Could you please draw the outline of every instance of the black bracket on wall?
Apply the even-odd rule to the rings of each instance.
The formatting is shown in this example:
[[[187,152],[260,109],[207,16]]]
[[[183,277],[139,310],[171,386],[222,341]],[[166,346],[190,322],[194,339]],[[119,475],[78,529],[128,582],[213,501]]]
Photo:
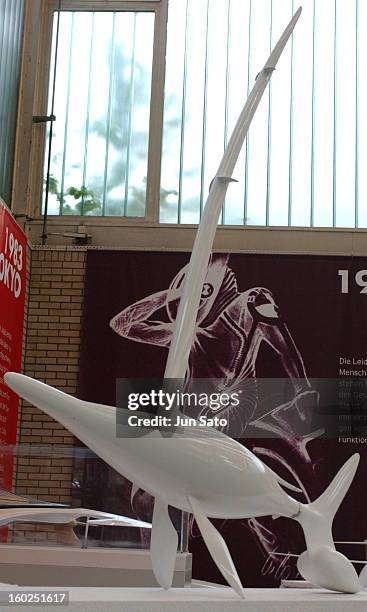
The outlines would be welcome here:
[[[50,115],[45,115],[37,116],[33,116],[33,123],[38,124],[51,122],[56,120],[56,116],[52,114]]]

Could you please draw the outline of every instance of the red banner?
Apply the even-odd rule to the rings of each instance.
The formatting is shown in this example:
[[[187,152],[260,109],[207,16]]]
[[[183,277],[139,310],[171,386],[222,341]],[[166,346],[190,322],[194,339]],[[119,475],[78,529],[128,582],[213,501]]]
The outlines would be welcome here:
[[[5,204],[0,199],[0,445],[11,445],[16,443],[18,411],[18,397],[4,384],[3,377],[7,371],[20,371],[21,366],[25,294],[26,288],[26,237],[13,218]],[[11,489],[12,483],[13,459],[10,454],[0,454],[0,488]]]

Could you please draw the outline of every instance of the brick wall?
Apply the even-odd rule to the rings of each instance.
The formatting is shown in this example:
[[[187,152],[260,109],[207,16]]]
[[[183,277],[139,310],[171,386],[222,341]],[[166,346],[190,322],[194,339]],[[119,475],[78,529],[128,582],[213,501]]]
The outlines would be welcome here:
[[[82,248],[59,247],[51,248],[33,247],[30,254],[29,275],[29,289],[25,343],[24,372],[29,375],[71,394],[75,394],[77,390],[79,371],[80,337],[83,302],[86,250]],[[69,448],[74,445],[74,437],[58,423],[34,407],[24,402],[20,406],[18,440],[21,445],[32,444],[32,455],[18,456],[15,466],[14,492],[35,497],[47,501],[70,503],[71,499],[72,453],[68,452],[64,458],[56,449]],[[47,526],[17,523],[13,529],[11,537],[12,541],[55,539],[54,531]],[[46,446],[53,448],[53,456],[45,456],[40,452],[35,454],[35,446]]]

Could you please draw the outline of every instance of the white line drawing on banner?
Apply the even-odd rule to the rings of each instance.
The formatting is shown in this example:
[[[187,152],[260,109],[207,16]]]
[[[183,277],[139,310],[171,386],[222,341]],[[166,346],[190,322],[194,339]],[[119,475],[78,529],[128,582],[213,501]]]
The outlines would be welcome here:
[[[241,390],[241,402],[239,406],[230,406],[219,413],[227,418],[228,425],[219,429],[236,438],[245,437],[248,425],[262,429],[286,440],[293,449],[312,467],[311,457],[307,451],[307,444],[324,432],[321,428],[304,436],[291,427],[307,424],[318,401],[318,392],[312,389],[308,380],[302,356],[286,324],[281,317],[272,293],[268,288],[255,287],[240,293],[235,275],[229,266],[229,254],[212,254],[201,297],[196,326],[196,333],[189,360],[185,390],[190,391],[190,381],[200,376],[216,383],[220,380],[226,392]],[[186,266],[176,274],[167,290],[160,291],[126,307],[111,319],[110,326],[121,337],[142,343],[169,347],[186,270]],[[284,370],[291,380],[295,397],[260,416],[256,413],[259,401],[256,380],[256,364],[260,347],[262,342],[269,344],[281,361]],[[284,560],[271,555],[278,545],[275,526],[270,541],[263,537],[266,527],[257,519],[252,519],[250,530],[265,558],[266,572],[278,575],[280,566],[284,567]],[[273,452],[271,458],[284,467],[298,480],[307,500],[311,500],[297,475],[288,462]],[[151,504],[147,496],[140,492],[139,499],[134,505],[135,511],[144,515]],[[212,410],[209,406],[195,416],[205,415],[209,417]],[[268,449],[255,449],[255,454],[268,454]],[[168,321],[157,318],[163,308]],[[292,425],[289,418],[292,411]]]
[[[318,392],[312,389],[307,377],[302,357],[285,322],[280,315],[278,307],[270,290],[263,287],[254,287],[240,293],[235,275],[228,264],[229,254],[212,254],[201,296],[194,338],[186,374],[185,390],[189,392],[192,379],[200,378],[207,379],[208,385],[220,382],[221,388],[212,390],[230,393],[236,390],[241,392],[241,405],[212,410],[210,406],[203,408],[195,417],[204,415],[209,418],[213,412],[226,418],[228,424],[220,429],[226,434],[238,438],[244,437],[249,424],[286,439],[291,446],[308,461],[311,461],[307,449],[307,443],[324,432],[320,429],[303,435],[293,429],[292,425],[308,423],[318,402]],[[111,319],[110,326],[119,336],[138,342],[166,347],[170,346],[187,266],[185,266],[174,278],[169,288],[149,296],[125,308]],[[256,366],[260,347],[263,342],[269,345],[280,360],[284,371],[291,381],[294,391],[294,397],[285,403],[276,406],[265,415],[258,415],[258,397],[256,379]],[[169,321],[159,320],[159,313],[163,308]],[[293,411],[292,419],[288,418]]]

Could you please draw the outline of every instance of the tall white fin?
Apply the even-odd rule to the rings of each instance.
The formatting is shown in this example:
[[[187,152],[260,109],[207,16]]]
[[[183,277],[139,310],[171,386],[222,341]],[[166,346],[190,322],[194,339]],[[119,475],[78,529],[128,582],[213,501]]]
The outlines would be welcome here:
[[[300,16],[302,10],[300,7],[291,19],[271,53],[263,68],[259,73],[254,86],[238,119],[212,183],[197,233],[185,279],[166,365],[165,378],[184,379],[190,352],[193,342],[201,293],[206,274],[220,213],[233,172],[247,133],[263,94],[275,68]]]
[[[218,531],[203,512],[199,502],[196,498],[189,496],[188,498],[196,521],[208,549],[212,557],[223,576],[241,598],[244,598],[244,591],[226,543]]]
[[[167,504],[155,497],[152,526],[150,550],[151,554],[153,573],[158,583],[165,589],[169,589],[172,585],[178,542],[178,536],[170,518]]]
[[[318,586],[333,590],[349,593],[357,593],[360,589],[360,583],[356,572],[351,562],[343,555],[336,551],[332,535],[332,525],[334,517],[352,482],[359,463],[359,454],[354,454],[343,466],[323,494],[313,503],[306,505],[301,504],[299,514],[295,518],[302,526],[305,537],[307,549],[298,559],[297,567],[303,577]]]

